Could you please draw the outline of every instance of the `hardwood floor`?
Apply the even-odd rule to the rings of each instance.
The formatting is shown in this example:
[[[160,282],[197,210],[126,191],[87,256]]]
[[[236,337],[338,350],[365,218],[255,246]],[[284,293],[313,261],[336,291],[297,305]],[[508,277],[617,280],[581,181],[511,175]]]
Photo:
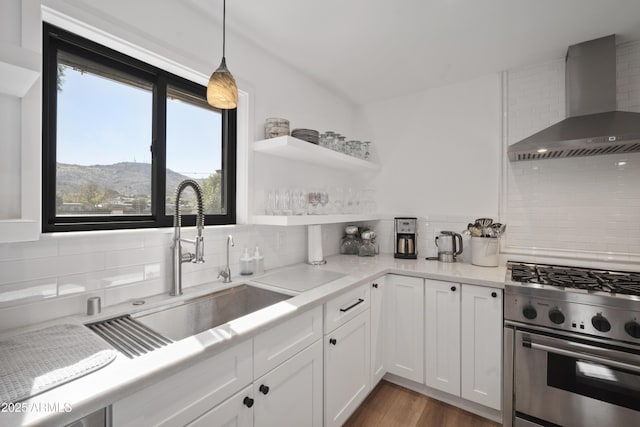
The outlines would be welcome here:
[[[343,426],[346,427],[477,427],[495,427],[501,425],[463,410],[396,385],[383,380],[376,387],[362,404]]]

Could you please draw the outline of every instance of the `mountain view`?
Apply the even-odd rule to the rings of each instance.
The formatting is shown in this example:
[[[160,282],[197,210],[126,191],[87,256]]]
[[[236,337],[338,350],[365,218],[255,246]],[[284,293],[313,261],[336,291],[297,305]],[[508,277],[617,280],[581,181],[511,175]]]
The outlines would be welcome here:
[[[87,166],[61,163],[57,163],[57,173],[56,210],[58,215],[96,215],[149,214],[151,210],[151,164],[145,163],[123,162],[110,165],[95,165]],[[220,213],[221,176],[219,172],[204,179],[196,179],[203,189],[203,198],[206,213]],[[180,182],[190,177],[167,169],[167,181],[166,212],[173,215],[175,191]],[[190,190],[183,193],[181,209],[185,214],[195,209],[195,194]]]

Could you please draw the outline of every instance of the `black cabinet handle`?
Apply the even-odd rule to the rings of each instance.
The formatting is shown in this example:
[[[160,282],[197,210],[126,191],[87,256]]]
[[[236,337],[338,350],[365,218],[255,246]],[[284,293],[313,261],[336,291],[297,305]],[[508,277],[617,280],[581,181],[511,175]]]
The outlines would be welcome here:
[[[359,298],[357,302],[348,307],[343,309],[342,307],[340,310],[342,312],[346,312],[350,310],[360,304],[364,302],[364,299]]]
[[[329,343],[333,345],[336,345],[337,344],[337,340],[334,338],[330,338]]]
[[[269,392],[270,388],[267,386],[263,384],[259,386],[259,391],[265,395],[267,395]]]
[[[378,284],[377,283],[373,283],[372,286],[374,288],[378,288]]]
[[[451,286],[451,291],[454,292],[455,292],[457,288],[455,287],[457,286]]]
[[[497,297],[497,293],[496,292],[492,292],[491,295],[494,299],[495,298]]]
[[[252,407],[254,403],[254,399],[251,398],[247,396],[247,397],[244,398],[243,403],[243,404],[249,408],[251,408]]]

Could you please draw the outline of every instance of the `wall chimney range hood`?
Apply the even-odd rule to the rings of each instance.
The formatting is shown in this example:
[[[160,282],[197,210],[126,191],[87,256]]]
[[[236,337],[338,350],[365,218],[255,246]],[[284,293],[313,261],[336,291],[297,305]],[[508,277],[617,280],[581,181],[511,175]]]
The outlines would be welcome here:
[[[640,151],[640,113],[616,111],[616,52],[615,35],[609,36],[570,46],[567,51],[565,81],[567,118],[543,130],[508,147],[508,158],[513,161],[585,156],[634,152]]]

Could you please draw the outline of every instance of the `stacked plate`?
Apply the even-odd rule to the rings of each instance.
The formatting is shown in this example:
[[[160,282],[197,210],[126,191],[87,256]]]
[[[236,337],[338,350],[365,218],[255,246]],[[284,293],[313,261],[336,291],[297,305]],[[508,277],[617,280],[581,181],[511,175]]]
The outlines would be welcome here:
[[[289,122],[287,119],[279,118],[267,118],[265,122],[265,139],[273,138],[281,136],[289,135]]]
[[[315,130],[309,129],[303,129],[299,128],[295,129],[291,132],[291,136],[314,144],[319,144],[319,132]]]

